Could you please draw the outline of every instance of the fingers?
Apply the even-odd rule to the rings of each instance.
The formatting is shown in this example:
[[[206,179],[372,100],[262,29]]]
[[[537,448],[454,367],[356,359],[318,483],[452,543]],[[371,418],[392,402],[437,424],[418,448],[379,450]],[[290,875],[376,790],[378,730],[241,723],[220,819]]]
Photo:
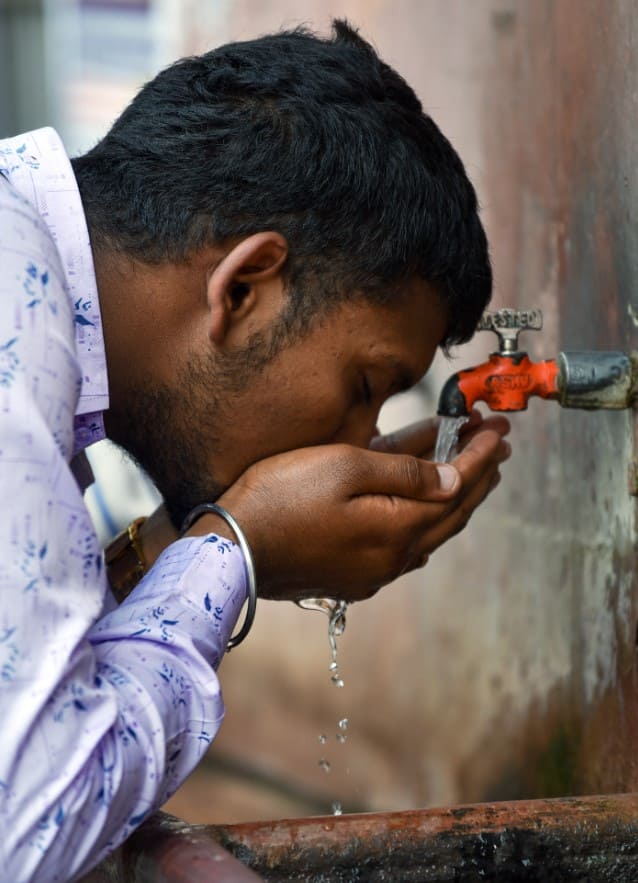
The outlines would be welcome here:
[[[499,415],[492,415],[484,420],[480,428],[483,429],[492,429],[498,432],[501,436],[505,436],[509,434],[511,429],[511,425],[509,421],[506,417]]]
[[[505,441],[501,432],[493,428],[481,429],[470,436],[461,452],[456,456],[452,462],[461,473],[465,486],[482,470],[483,466],[489,462],[501,463],[508,459],[511,453],[511,446]]]
[[[495,430],[485,430],[471,440],[465,450],[455,458],[454,463],[459,470],[462,481],[462,489],[448,506],[446,511],[436,523],[424,531],[416,547],[415,558],[429,554],[465,527],[476,509],[496,487],[500,481],[499,466],[510,457],[510,447]]]
[[[484,418],[480,411],[475,408],[471,410],[470,415],[466,423],[460,428],[460,434],[464,434],[481,426],[484,422]]]
[[[440,418],[436,417],[420,421],[388,434],[376,436],[370,444],[370,449],[383,453],[404,454],[419,457],[423,456],[433,448],[436,442]]]
[[[488,429],[493,430],[503,437],[509,434],[511,427],[509,420],[501,415],[492,415],[486,418],[475,421],[472,420],[462,427],[458,446],[459,450],[463,450],[471,439],[475,437],[478,433]],[[478,413],[474,410],[473,414]]]
[[[475,510],[500,481],[499,467],[510,455],[509,445],[500,433],[508,428],[505,421],[495,428],[479,431],[469,439],[464,450],[455,459],[452,464],[434,464],[406,456],[369,454],[375,464],[374,479],[367,478],[366,487],[369,494],[378,494],[376,498],[370,497],[369,515],[384,510],[388,513],[385,530],[391,523],[394,536],[402,536],[405,543],[400,570],[406,571],[423,565],[425,557],[465,527]],[[455,480],[447,497],[437,485],[434,469],[447,470],[451,465],[455,468],[460,479],[460,487]],[[387,509],[390,486],[400,490],[393,491],[392,510]]]
[[[424,531],[418,542],[414,545],[409,570],[423,565],[419,562],[426,560],[428,556],[446,542],[462,531],[467,525],[475,511],[492,491],[500,481],[500,476],[496,473],[487,475],[484,480],[476,484],[468,495],[444,515],[428,530]]]
[[[471,438],[464,449],[455,458],[453,462],[460,473],[463,487],[458,497],[458,503],[461,508],[466,508],[468,501],[475,501],[478,494],[479,498],[474,504],[474,508],[484,497],[489,490],[501,464],[511,456],[511,447],[496,430],[489,429],[481,431]]]
[[[436,442],[440,421],[440,417],[434,417],[414,423],[388,434],[375,436],[370,443],[370,449],[381,453],[406,454],[417,457],[427,457],[433,452]],[[484,429],[492,429],[502,436],[508,435],[510,428],[509,421],[505,417],[498,415],[484,418],[478,410],[473,409],[467,423],[461,428],[459,448],[464,448],[469,440]]]
[[[461,488],[461,479],[458,469],[452,464],[434,464],[416,457],[403,454],[390,454],[352,449],[362,459],[353,478],[353,487],[357,488],[350,496],[357,497],[365,495],[379,495],[402,498],[422,502],[436,502],[450,500]]]

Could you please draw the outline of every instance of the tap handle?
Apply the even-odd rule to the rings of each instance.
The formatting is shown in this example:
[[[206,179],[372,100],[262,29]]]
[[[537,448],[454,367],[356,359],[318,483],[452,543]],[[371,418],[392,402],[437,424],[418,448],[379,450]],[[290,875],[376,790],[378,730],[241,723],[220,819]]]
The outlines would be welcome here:
[[[488,330],[496,333],[499,339],[499,351],[502,354],[518,352],[518,336],[521,331],[536,330],[542,330],[542,311],[536,308],[527,310],[516,310],[509,308],[505,308],[495,311],[486,311],[480,320],[476,330],[483,331]]]

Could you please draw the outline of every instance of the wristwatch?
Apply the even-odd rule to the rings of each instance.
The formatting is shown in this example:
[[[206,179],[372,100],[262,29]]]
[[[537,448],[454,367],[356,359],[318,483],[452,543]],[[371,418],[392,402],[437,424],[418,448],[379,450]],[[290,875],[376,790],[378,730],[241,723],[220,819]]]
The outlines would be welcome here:
[[[139,536],[139,528],[145,521],[146,517],[139,517],[132,522],[119,534],[113,540],[105,550],[105,561],[109,582],[116,600],[120,603],[127,597],[146,572],[146,565],[141,540]]]

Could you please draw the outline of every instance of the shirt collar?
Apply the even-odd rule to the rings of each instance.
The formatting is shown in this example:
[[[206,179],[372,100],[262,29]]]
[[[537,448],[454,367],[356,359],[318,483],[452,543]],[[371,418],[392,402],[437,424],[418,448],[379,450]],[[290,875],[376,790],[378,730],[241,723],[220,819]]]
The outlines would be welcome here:
[[[75,451],[105,437],[103,413],[109,405],[107,368],[97,287],[88,231],[80,195],[71,164],[58,133],[48,126],[13,138],[0,141],[0,170],[17,190],[35,206],[48,227],[60,255],[74,314],[77,354],[82,376],[82,384],[75,416]]]

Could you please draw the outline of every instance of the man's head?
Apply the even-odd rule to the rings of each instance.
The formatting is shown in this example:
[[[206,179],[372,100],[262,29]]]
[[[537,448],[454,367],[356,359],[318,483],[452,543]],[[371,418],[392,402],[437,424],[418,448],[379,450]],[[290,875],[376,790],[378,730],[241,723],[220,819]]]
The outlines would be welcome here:
[[[229,445],[241,444],[248,458],[332,438],[325,429],[291,433],[290,404],[307,385],[309,377],[296,370],[323,328],[326,346],[350,322],[349,341],[359,333],[361,350],[376,343],[363,337],[407,313],[416,291],[426,302],[429,327],[421,329],[429,349],[469,339],[492,291],[490,265],[473,189],[454,150],[429,117],[408,85],[344,22],[335,22],[333,37],[324,40],[302,29],[226,46],[198,58],[179,61],[145,86],[95,149],[73,161],[91,233],[105,318],[108,362],[113,391],[112,434],[135,454],[169,498],[183,494],[174,487],[175,470],[181,471],[180,486],[197,484],[188,474],[195,472],[203,482],[188,500],[172,505],[175,516],[200,493],[211,497],[252,460],[230,455]],[[266,394],[260,385],[280,360],[286,381],[271,401],[267,426],[250,421],[251,406],[256,416]],[[317,413],[331,378],[323,377],[296,405]],[[148,331],[137,341],[144,358],[131,351],[133,313],[145,305]],[[433,351],[412,355],[413,366],[427,370]],[[201,443],[216,462],[203,471]],[[364,318],[376,314],[381,325],[373,331]],[[150,423],[162,419],[162,433],[155,439]],[[243,443],[236,437],[240,402]],[[139,406],[148,409],[140,428]],[[352,310],[364,310],[352,326]]]

